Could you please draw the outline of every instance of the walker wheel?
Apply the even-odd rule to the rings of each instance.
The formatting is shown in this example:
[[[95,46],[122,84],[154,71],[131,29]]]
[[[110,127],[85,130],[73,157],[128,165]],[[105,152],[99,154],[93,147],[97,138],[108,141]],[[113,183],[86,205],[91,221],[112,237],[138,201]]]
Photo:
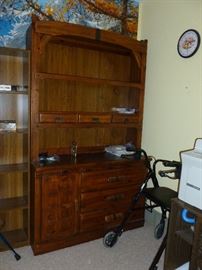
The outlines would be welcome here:
[[[117,234],[113,231],[108,232],[106,235],[105,235],[103,239],[103,243],[105,247],[113,247],[116,243],[118,239],[118,238]]]
[[[156,226],[154,231],[154,235],[156,239],[160,239],[162,236],[164,232],[165,222],[166,221],[163,221],[161,222]]]

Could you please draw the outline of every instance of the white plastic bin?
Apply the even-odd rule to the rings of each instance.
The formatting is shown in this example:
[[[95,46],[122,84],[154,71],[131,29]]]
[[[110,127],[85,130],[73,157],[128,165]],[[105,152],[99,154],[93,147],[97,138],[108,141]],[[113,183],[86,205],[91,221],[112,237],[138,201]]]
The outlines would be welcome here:
[[[188,270],[189,268],[189,262],[186,263],[181,266],[175,269],[178,270]]]

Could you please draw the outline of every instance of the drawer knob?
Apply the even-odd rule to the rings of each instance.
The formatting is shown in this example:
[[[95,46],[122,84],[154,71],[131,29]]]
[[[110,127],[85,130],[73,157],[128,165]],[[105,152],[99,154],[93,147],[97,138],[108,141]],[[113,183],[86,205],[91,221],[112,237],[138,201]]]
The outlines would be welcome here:
[[[117,201],[121,200],[125,198],[124,194],[117,194],[115,195],[114,195],[106,197],[106,200],[111,201]]]
[[[124,215],[124,214],[120,212],[118,213],[117,213],[105,216],[105,222],[107,223],[114,222],[112,221],[123,219]]]
[[[124,215],[124,214],[120,212],[121,213],[116,213],[115,216],[116,219],[123,219]]]
[[[111,183],[118,182],[122,181],[123,179],[123,177],[119,176],[111,176],[113,177],[109,177],[107,180],[107,182]]]
[[[100,121],[101,120],[97,117],[92,117],[92,122],[99,123]]]
[[[105,222],[109,223],[113,221],[114,219],[114,214],[109,215],[105,216],[104,220],[105,218]]]
[[[55,122],[59,122],[60,123],[64,122],[64,118],[59,116],[57,117],[55,117]]]

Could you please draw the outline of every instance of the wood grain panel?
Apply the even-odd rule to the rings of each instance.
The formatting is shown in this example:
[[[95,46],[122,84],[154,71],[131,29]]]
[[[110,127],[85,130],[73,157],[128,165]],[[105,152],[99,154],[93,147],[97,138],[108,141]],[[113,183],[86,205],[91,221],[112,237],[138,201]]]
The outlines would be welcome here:
[[[40,72],[75,75],[106,79],[116,80],[123,81],[130,81],[130,69],[131,63],[130,56],[126,55],[120,55],[115,53],[109,52],[102,52],[85,48],[71,47],[65,46],[58,44],[49,43],[46,48],[42,55],[39,68]]]
[[[66,237],[75,233],[76,226],[75,225],[76,220],[75,213],[75,203],[76,189],[75,180],[76,182],[75,174],[64,173],[63,175],[56,174],[43,176],[41,183],[41,190],[43,194],[42,199],[42,203],[41,227],[41,240],[46,241],[51,239],[55,239]]]
[[[19,172],[16,173],[12,172],[13,173],[1,174],[0,177],[0,197],[1,199],[8,198],[17,197],[25,195],[28,195],[28,191],[25,192],[26,187],[27,189],[27,185],[26,183],[28,180],[28,174],[26,173],[23,174]]]
[[[82,75],[85,76],[96,77],[98,76],[99,68],[98,64],[99,62],[99,52],[90,50],[85,50],[81,48],[77,48],[65,46],[58,44],[48,43],[47,48],[42,55],[40,63],[40,71],[43,72],[62,74]]]
[[[130,58],[127,56],[116,54],[104,52],[103,51],[100,55],[100,69],[99,67],[100,74],[99,76],[104,79],[111,79],[121,81],[130,81]]]
[[[73,141],[77,141],[78,147],[92,147],[110,145],[115,144],[119,145],[120,144],[124,144],[128,142],[135,142],[136,137],[135,136],[134,129],[117,128],[118,127],[110,128],[112,127],[100,128],[96,127],[86,128],[78,129],[80,128],[74,128],[62,129],[53,127],[55,128],[48,128],[39,130],[39,143],[40,141],[39,149],[47,150],[50,148],[67,148],[68,152],[72,142]]]
[[[0,213],[0,217],[5,223],[5,224],[2,230],[3,232],[5,231],[9,231],[16,230],[20,229],[24,227],[24,223],[23,214],[25,214],[25,212],[28,219],[27,213],[27,209],[26,211],[22,209],[16,209],[14,210]]]
[[[0,49],[0,63],[1,61],[0,70],[0,84],[4,84],[21,85],[27,85],[28,79],[28,70],[29,72],[28,65],[28,61],[27,59],[17,55],[2,55],[1,52],[2,52]]]
[[[19,133],[6,133],[4,134],[0,134],[0,164],[21,163],[23,163],[28,161],[28,143],[23,139],[27,138],[27,134]]]
[[[109,86],[103,85],[104,86],[97,85],[83,84],[79,82],[70,82],[54,80],[44,80],[40,81],[39,104],[39,110],[42,111],[74,111],[81,112],[79,111],[90,112],[111,112],[113,107],[127,107],[139,109],[139,90],[122,87]]]

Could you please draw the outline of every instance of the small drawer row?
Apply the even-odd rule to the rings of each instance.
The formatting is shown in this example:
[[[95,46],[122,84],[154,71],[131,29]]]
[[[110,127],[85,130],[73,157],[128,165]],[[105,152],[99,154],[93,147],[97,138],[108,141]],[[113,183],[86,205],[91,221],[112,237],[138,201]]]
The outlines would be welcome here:
[[[39,122],[42,123],[61,123],[59,124],[66,123],[92,123],[96,124],[103,123],[133,123],[137,122],[138,119],[137,114],[130,114],[110,113],[90,113],[66,112],[41,112],[39,115]]]

